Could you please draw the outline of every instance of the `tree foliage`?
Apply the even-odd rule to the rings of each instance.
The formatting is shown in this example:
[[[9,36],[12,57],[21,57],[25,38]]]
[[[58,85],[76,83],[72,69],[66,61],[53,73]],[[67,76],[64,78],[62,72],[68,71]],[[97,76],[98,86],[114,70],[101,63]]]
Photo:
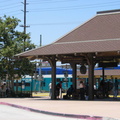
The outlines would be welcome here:
[[[26,71],[28,74],[28,70],[30,73],[33,68],[34,68],[30,61],[28,59],[16,60],[15,60],[13,56],[16,54],[23,52],[23,50],[29,50],[35,48],[35,45],[31,43],[30,36],[30,34],[26,34],[23,32],[18,31],[17,28],[19,24],[20,20],[16,18],[12,17],[3,16],[3,18],[0,18],[0,76],[2,81],[3,79],[3,78],[7,76],[7,79],[12,80],[16,79],[15,78],[15,74],[17,74],[20,78],[20,76],[25,74]],[[17,69],[19,70],[16,70]]]

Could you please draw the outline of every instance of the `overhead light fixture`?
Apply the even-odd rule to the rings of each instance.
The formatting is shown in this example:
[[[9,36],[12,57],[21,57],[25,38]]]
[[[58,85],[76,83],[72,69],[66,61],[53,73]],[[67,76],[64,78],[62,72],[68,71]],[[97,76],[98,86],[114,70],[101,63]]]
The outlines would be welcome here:
[[[82,74],[86,74],[86,72],[87,70],[85,65],[81,65],[80,70],[81,75]]]

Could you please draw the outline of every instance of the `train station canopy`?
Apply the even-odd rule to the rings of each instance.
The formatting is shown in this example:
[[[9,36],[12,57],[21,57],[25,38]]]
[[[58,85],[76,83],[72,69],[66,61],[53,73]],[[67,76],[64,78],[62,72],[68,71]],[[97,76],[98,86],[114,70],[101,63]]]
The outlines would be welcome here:
[[[105,60],[117,60],[119,63],[120,51],[120,10],[108,10],[110,11],[105,11],[97,12],[97,15],[92,18],[83,24],[79,26],[73,30],[56,41],[48,45],[28,51],[18,54],[15,56],[23,57],[27,57],[31,59],[35,59],[37,57],[36,56],[44,59],[51,56],[55,55],[57,58],[57,59],[62,61],[65,62],[72,60],[77,60],[78,57],[76,56],[82,57],[79,59],[84,59],[84,55],[89,54],[87,53],[92,53],[94,54],[94,58],[98,61]],[[65,57],[60,57],[63,56]]]
[[[88,92],[89,96],[89,100],[93,100],[94,98],[94,90],[93,92],[94,84],[94,67],[96,63],[100,64],[103,67],[107,65],[113,64],[113,68],[116,63],[119,64],[120,60],[120,11],[119,9],[117,10],[113,10],[97,12],[96,16],[95,16],[83,24],[79,26],[73,30],[56,41],[48,45],[35,49],[18,54],[16,56],[20,58],[24,58],[25,57],[31,59],[42,59],[51,63],[52,69],[52,96],[53,94],[52,99],[55,99],[56,94],[55,92],[56,78],[55,73],[56,75],[56,68],[55,70],[56,65],[56,61],[60,61],[63,63],[70,63],[73,69],[73,87],[76,88],[76,64],[80,64],[82,66],[81,71],[84,75],[86,70],[84,69],[88,64],[88,80],[89,88]],[[103,80],[104,78],[104,69],[103,71]]]

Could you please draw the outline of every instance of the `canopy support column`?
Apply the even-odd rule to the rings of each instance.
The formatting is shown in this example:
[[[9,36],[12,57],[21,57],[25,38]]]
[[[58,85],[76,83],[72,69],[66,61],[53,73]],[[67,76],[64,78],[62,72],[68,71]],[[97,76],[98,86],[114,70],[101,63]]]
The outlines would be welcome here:
[[[52,82],[51,80],[52,84],[52,94],[51,99],[54,100],[56,99],[56,62],[55,57],[52,57],[52,59],[49,59],[50,65],[51,63],[52,71]]]
[[[92,100],[94,99],[94,65],[93,54],[89,54],[87,55],[88,65],[88,85],[89,83],[88,94],[89,98],[87,99]]]
[[[102,78],[104,82],[105,76],[104,65],[102,68]]]
[[[76,91],[76,63],[71,63],[72,71],[73,69],[72,78],[73,86]]]

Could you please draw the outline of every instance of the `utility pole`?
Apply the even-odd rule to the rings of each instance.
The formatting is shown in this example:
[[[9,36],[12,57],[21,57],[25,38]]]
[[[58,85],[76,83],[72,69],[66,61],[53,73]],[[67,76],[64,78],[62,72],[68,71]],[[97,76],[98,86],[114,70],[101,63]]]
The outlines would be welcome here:
[[[22,10],[24,13],[24,25],[19,26],[24,28],[24,34],[26,34],[26,27],[30,27],[26,25],[26,12],[29,12],[27,11],[26,10],[26,5],[29,3],[26,3],[26,0],[24,0],[24,3],[23,2],[21,3],[25,5],[24,6],[24,10]],[[26,38],[24,38],[24,48],[23,48],[25,52],[25,46]]]
[[[24,34],[26,34],[26,0],[24,0]],[[25,38],[24,41],[25,43]]]
[[[40,35],[40,48],[42,45],[42,35]]]

